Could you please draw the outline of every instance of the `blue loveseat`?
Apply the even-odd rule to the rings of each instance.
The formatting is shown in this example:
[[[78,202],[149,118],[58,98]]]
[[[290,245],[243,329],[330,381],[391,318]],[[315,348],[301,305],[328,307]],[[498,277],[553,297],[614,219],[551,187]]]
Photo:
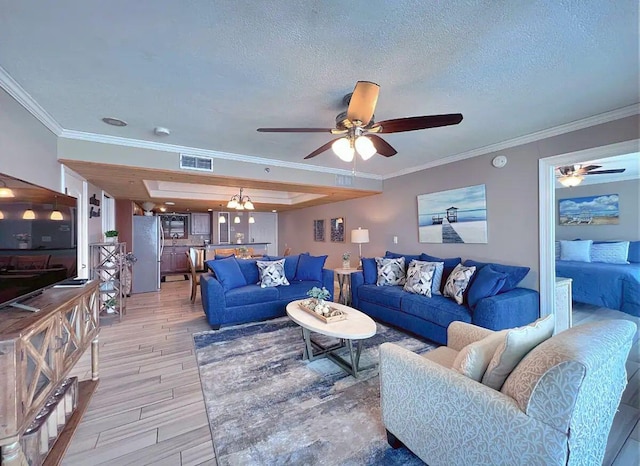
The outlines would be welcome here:
[[[326,256],[317,257],[302,254],[285,257],[284,272],[290,284],[263,288],[259,285],[260,276],[256,260],[229,258],[206,261],[211,270],[216,269],[217,273],[210,272],[200,276],[202,304],[209,324],[214,330],[224,326],[269,319],[286,315],[286,306],[289,302],[307,297],[307,292],[314,287],[325,287],[330,293],[333,300],[334,276],[333,270],[323,268]],[[263,260],[276,260],[280,258],[266,257]],[[239,276],[235,265],[241,271]]]
[[[461,306],[450,298],[440,295],[425,296],[404,291],[402,286],[376,286],[377,275],[375,262],[371,259],[363,259],[363,271],[351,273],[352,306],[378,320],[403,329],[441,344],[447,344],[447,328],[452,321],[461,321],[493,330],[500,330],[529,324],[539,318],[539,293],[534,290],[515,287],[530,269],[526,267],[515,267],[469,261],[463,263],[468,266],[475,265],[477,273],[486,266],[492,266],[484,272],[495,271],[507,275],[498,287],[485,287],[470,306],[467,298]],[[444,262],[443,284],[455,266],[461,262],[461,258],[441,259],[424,254],[420,255],[405,255],[407,265],[412,259],[437,262]],[[388,252],[386,257],[399,257],[402,255]],[[475,284],[471,281],[468,292]],[[481,284],[477,283],[475,289],[479,289]]]

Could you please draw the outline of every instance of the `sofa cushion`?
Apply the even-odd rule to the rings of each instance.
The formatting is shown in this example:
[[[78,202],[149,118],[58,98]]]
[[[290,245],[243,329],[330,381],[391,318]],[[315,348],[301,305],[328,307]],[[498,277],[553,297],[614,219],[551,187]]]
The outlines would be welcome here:
[[[561,260],[568,261],[591,262],[591,257],[590,252],[592,244],[592,240],[577,240],[575,241],[561,241]]]
[[[433,263],[423,262],[415,260],[412,260],[407,271],[406,282],[403,288],[407,292],[419,294],[429,297],[432,297],[432,281],[436,267]]]
[[[358,288],[358,296],[360,300],[378,304],[387,307],[394,309],[400,309],[403,297],[410,296],[408,293],[404,292],[401,286],[388,286],[380,287],[376,285],[364,285]]]
[[[394,258],[387,258],[377,257],[375,258],[377,269],[377,279],[376,284],[379,286],[388,286],[403,285],[406,280],[406,276],[405,261],[404,257]]]
[[[214,260],[226,259],[227,258],[235,257],[235,254],[231,253],[232,254],[223,255],[225,254],[215,254],[214,256]]]
[[[245,278],[247,284],[258,284],[260,277],[259,270],[256,263],[256,259],[240,259],[242,260],[237,260],[239,267]]]
[[[539,344],[552,336],[554,328],[554,315],[550,315],[539,319],[529,325],[508,330],[505,338],[496,350],[482,379],[482,383],[496,390],[500,390],[506,379],[512,371],[526,355],[530,351]]]
[[[462,305],[464,301],[464,293],[467,288],[468,287],[472,277],[476,270],[476,266],[465,266],[461,264],[458,264],[448,277],[444,289],[443,294],[444,296],[453,298],[457,304]]]
[[[463,261],[460,257],[448,258],[444,258],[444,259],[433,256],[423,253],[420,256],[420,260],[430,262],[444,262],[443,274],[441,282],[441,286],[440,291],[443,291],[444,286],[449,275],[457,265]]]
[[[432,295],[441,295],[442,281],[443,274],[444,270],[444,262],[435,262],[423,261],[419,261],[423,264],[433,264],[435,268],[432,280],[432,284],[431,291]]]
[[[291,301],[298,299],[303,299],[308,297],[307,293],[311,288],[315,287],[322,288],[322,283],[314,281],[294,281],[288,286],[278,287],[279,294],[278,296],[280,300],[284,300]]]
[[[417,254],[413,255],[409,254],[405,254],[397,253],[389,251],[386,251],[384,257],[387,258],[397,258],[404,257],[405,261],[405,270],[407,270],[412,260],[420,260],[420,258],[421,254]]]
[[[490,264],[495,271],[503,273],[507,275],[504,285],[499,291],[499,293],[504,293],[516,288],[518,284],[522,281],[529,272],[530,268],[525,266],[514,266],[495,263],[488,263],[471,260],[466,260],[463,265],[468,266],[475,266],[478,270]]]
[[[471,343],[460,350],[451,366],[452,369],[473,380],[480,382],[498,346],[505,340],[507,331],[503,330],[492,334],[475,342]]]
[[[362,268],[364,279],[364,284],[376,284],[377,280],[377,266],[374,258],[362,258]]]
[[[469,287],[467,298],[468,305],[473,310],[481,299],[492,296],[495,296],[503,287],[507,278],[507,274],[495,270],[491,264],[483,267],[474,275],[476,275]]]
[[[260,260],[267,261],[285,260],[284,267],[285,275],[290,283],[292,281],[297,278],[295,278],[296,272],[298,265],[299,257],[302,255],[308,255],[308,253],[302,253],[298,255],[282,256],[270,256],[266,255],[261,257]]]
[[[241,270],[235,257],[230,257],[228,258],[210,261],[206,264],[212,268],[218,281],[222,284],[224,290],[226,291],[243,286],[247,285],[246,280]]]
[[[297,267],[294,280],[305,281],[322,281],[322,270],[328,255],[318,256],[313,256],[306,254],[301,254],[297,262]]]
[[[433,296],[430,298],[420,295],[405,293],[401,300],[401,304],[400,308],[402,311],[427,321],[432,322],[446,329],[452,321],[456,320],[471,323],[471,314],[467,307],[458,305],[454,301],[443,296]]]
[[[256,261],[256,264],[259,270],[261,288],[281,286],[281,285],[286,286],[290,284],[286,277],[284,268],[285,260],[281,259],[282,260],[270,261]]]
[[[618,264],[630,264],[627,260],[629,249],[629,241],[624,241],[622,242],[611,242],[593,243],[591,247],[591,262],[596,262]]]
[[[262,303],[272,301],[277,301],[279,295],[278,288],[273,287],[267,288],[261,288],[260,285],[255,284],[251,284],[229,290],[225,294],[225,300],[227,308]]]

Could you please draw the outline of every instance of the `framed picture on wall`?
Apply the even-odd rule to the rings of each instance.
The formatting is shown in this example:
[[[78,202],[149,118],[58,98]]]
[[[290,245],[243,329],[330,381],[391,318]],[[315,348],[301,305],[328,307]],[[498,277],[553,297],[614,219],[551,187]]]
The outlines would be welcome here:
[[[604,194],[594,196],[560,199],[558,203],[559,225],[563,226],[572,225],[612,225],[619,224],[619,194]]]
[[[345,240],[344,236],[345,228],[345,222],[344,217],[339,217],[337,218],[332,218],[330,222],[330,238],[331,242],[344,242]]]
[[[314,241],[325,241],[325,220],[323,219],[317,219],[319,220],[314,220],[313,229]]]

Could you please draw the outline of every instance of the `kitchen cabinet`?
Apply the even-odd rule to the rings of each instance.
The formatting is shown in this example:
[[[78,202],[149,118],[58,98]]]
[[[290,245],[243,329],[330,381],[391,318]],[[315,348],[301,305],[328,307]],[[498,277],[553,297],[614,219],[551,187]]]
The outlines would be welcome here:
[[[160,215],[161,219],[164,236],[165,239],[180,239],[187,238],[188,234],[189,220],[189,214],[169,214],[165,215]]]
[[[166,275],[174,273],[185,273],[189,272],[189,266],[186,254],[188,251],[188,247],[180,246],[165,246],[161,259],[160,269],[161,275]]]
[[[211,231],[211,217],[209,213],[191,213],[191,230],[190,234],[195,235],[210,235]]]

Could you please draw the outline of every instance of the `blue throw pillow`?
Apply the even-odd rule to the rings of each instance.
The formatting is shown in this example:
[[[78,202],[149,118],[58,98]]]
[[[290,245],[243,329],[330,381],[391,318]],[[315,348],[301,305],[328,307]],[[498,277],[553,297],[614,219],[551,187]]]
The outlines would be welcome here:
[[[285,262],[284,263],[284,270],[286,278],[290,281],[294,280],[296,273],[299,261],[299,259],[303,254],[299,255],[292,255],[284,257]]]
[[[412,260],[420,260],[421,255],[419,254],[416,255],[406,254],[395,253],[390,251],[386,251],[385,256],[385,258],[397,258],[404,257],[405,259],[405,272],[407,268],[408,270],[409,265]]]
[[[456,266],[462,262],[461,257],[447,258],[440,258],[423,253],[422,253],[419,260],[423,261],[432,262],[444,262],[444,266],[440,290],[443,291],[446,282],[449,276]]]
[[[229,258],[210,261],[209,262],[215,273],[217,279],[222,285],[224,290],[226,291],[243,286],[248,285],[235,257]]]
[[[233,254],[223,255],[215,254],[214,259],[216,260],[228,258],[233,257],[235,257],[235,254]]]
[[[632,263],[640,263],[640,241],[631,241],[629,247],[628,256],[627,260]]]
[[[375,285],[377,281],[377,266],[374,258],[362,258],[362,268],[364,279],[364,284],[370,285],[374,284]]]
[[[504,286],[507,279],[507,274],[494,269],[492,265],[486,265],[477,272],[473,281],[468,290],[467,301],[471,310],[473,310],[481,299],[498,294]]]
[[[317,281],[322,282],[322,270],[328,255],[320,256],[303,255],[305,254],[299,256],[297,267],[295,274],[295,280],[306,281]]]
[[[205,265],[205,269],[207,269],[214,273],[215,275],[215,272],[212,266],[212,264],[214,261],[215,260],[211,259],[204,262]]]
[[[592,244],[592,240],[576,240],[574,241],[561,241],[561,260],[568,261],[591,262],[591,255],[590,253]]]
[[[242,273],[245,278],[247,284],[257,284],[260,279],[259,271],[256,259],[241,259],[236,261],[237,262]]]
[[[490,264],[495,271],[503,273],[507,275],[505,282],[503,286],[498,293],[504,293],[516,288],[518,284],[522,281],[529,272],[530,268],[525,266],[513,266],[494,263],[485,263],[472,260],[466,260],[464,263],[465,266],[476,266],[477,270],[481,269]]]

